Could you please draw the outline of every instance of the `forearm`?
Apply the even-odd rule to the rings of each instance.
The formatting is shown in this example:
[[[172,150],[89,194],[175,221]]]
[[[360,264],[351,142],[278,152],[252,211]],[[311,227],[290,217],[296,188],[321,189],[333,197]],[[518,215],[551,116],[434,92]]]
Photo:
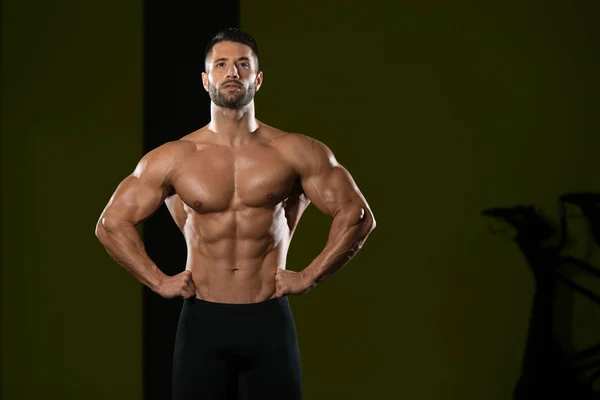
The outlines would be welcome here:
[[[349,208],[341,210],[334,217],[326,245],[322,252],[301,273],[309,286],[311,287],[323,281],[338,271],[352,259],[362,247],[371,231],[375,228],[375,222],[373,216],[370,211],[364,208],[349,207]]]
[[[127,221],[111,222],[102,223],[101,219],[96,229],[96,235],[110,256],[140,282],[156,292],[162,278],[165,276],[147,254],[142,240],[133,223]]]

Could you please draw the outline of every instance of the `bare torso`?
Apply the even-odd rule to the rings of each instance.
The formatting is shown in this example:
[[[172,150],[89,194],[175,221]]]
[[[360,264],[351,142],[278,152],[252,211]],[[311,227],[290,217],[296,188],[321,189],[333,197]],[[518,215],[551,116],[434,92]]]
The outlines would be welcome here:
[[[254,303],[290,295],[301,295],[338,271],[358,252],[375,225],[373,214],[349,172],[338,162],[330,149],[323,143],[305,135],[285,133],[256,120],[252,94],[262,85],[262,74],[253,61],[252,49],[240,43],[226,41],[215,45],[202,78],[204,88],[211,96],[211,119],[208,125],[176,141],[167,142],[144,155],[137,164],[135,170],[120,182],[96,223],[95,234],[111,257],[141,283],[164,298],[198,298],[219,303]],[[187,243],[187,270],[168,277],[148,255],[136,226],[154,214],[165,202]],[[288,248],[299,220],[309,203],[332,219],[327,242],[321,252],[300,271],[285,271]]]
[[[277,268],[285,269],[287,253],[291,239],[301,215],[309,203],[301,188],[297,174],[286,158],[286,152],[290,151],[289,136],[294,136],[261,124],[251,142],[238,147],[218,145],[213,138],[214,133],[205,127],[181,139],[190,149],[183,160],[178,163],[171,179],[173,190],[165,202],[176,223],[184,235],[187,246],[187,269],[191,271],[198,298],[221,303],[246,303],[257,302],[272,298],[275,293],[275,273]]]

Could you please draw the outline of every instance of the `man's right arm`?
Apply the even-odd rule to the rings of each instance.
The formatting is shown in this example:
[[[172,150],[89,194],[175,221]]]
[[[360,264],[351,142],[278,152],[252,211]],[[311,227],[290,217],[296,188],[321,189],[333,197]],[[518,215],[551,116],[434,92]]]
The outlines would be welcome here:
[[[123,267],[140,282],[159,294],[164,295],[160,291],[161,285],[167,276],[160,270],[147,254],[142,240],[136,229],[136,225],[142,222],[155,213],[167,197],[172,192],[171,175],[174,168],[174,160],[180,159],[182,142],[170,142],[146,154],[139,162],[134,172],[123,180],[118,186],[101,215],[96,226],[95,234],[112,258]],[[182,282],[184,289],[192,290],[193,284],[189,285],[187,281]]]

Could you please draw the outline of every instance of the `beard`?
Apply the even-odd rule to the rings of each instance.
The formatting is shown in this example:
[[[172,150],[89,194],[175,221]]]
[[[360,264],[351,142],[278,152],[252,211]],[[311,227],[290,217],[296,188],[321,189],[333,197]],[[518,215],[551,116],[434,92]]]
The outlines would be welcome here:
[[[248,105],[254,98],[256,90],[256,83],[254,82],[250,84],[247,90],[241,85],[239,90],[232,92],[227,91],[226,93],[222,93],[216,86],[209,82],[208,84],[209,88],[209,97],[214,104],[222,108],[233,109],[240,109]]]

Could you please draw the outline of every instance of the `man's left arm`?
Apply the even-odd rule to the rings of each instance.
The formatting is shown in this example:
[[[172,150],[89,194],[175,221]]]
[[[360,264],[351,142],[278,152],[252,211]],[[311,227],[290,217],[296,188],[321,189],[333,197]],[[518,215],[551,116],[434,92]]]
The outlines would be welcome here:
[[[375,227],[375,220],[371,209],[348,171],[337,162],[330,149],[322,143],[306,136],[301,136],[302,145],[295,148],[298,156],[293,158],[296,169],[300,177],[300,181],[305,194],[319,210],[333,218],[327,242],[320,254],[303,270],[299,273],[304,289],[302,293],[331,276],[351,260],[362,247],[370,233]]]

